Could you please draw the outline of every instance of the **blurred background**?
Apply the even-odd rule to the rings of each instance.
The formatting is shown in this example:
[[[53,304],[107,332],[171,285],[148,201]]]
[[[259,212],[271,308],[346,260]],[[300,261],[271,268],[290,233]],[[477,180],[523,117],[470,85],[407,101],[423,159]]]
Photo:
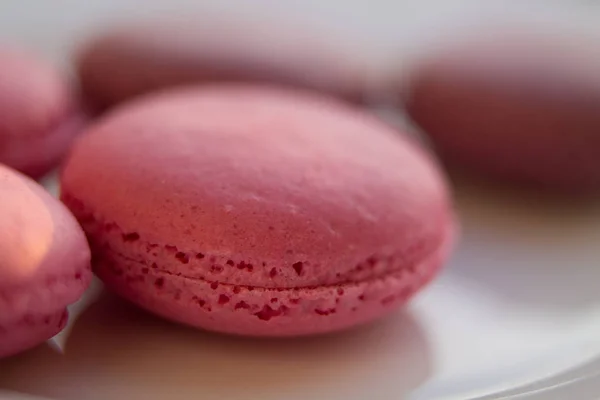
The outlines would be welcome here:
[[[57,0],[50,1],[24,0],[15,1],[3,0],[0,4],[0,36],[3,41],[11,43],[20,43],[38,50],[43,54],[60,62],[65,62],[63,56],[76,42],[103,25],[136,18],[173,17],[196,18],[200,21],[208,15],[237,16],[275,21],[293,20],[303,24],[320,26],[354,44],[357,51],[362,51],[372,59],[372,64],[380,66],[421,44],[455,29],[467,27],[471,24],[491,23],[496,20],[521,19],[538,23],[549,23],[555,25],[573,25],[581,29],[600,29],[597,22],[600,17],[600,3],[593,0],[542,0],[536,1],[506,0],[289,0],[256,0],[250,1],[228,0]]]

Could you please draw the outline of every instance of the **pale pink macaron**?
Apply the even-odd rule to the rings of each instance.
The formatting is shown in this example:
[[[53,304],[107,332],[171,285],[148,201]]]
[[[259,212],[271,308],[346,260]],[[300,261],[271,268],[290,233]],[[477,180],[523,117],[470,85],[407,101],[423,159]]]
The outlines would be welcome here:
[[[66,307],[81,296],[91,280],[90,251],[84,234],[77,222],[67,209],[35,182],[15,171],[0,164],[0,357],[11,355],[40,344],[53,336],[63,328],[68,318]]]
[[[84,114],[79,106],[74,93],[62,75],[50,65],[26,53],[5,48],[0,50],[0,162],[35,178],[40,177],[58,164],[68,149],[73,138],[81,129],[85,119]]]
[[[436,275],[451,250],[455,225],[445,180],[429,156],[413,143],[363,111],[313,94],[254,86],[221,85],[166,92],[127,105],[103,119],[78,140],[62,173],[62,199],[78,218],[91,241],[95,271],[110,289],[144,308],[172,320],[215,331],[246,335],[277,336],[312,334],[338,330],[376,319],[405,303]]]

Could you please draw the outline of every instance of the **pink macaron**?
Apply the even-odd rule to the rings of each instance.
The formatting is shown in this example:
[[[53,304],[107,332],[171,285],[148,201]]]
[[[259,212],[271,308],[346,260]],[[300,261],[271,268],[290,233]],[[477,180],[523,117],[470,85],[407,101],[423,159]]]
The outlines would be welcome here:
[[[110,289],[146,309],[166,318],[209,330],[245,335],[280,336],[311,334],[340,330],[375,319],[401,306],[435,276],[452,248],[455,226],[446,183],[433,161],[417,145],[361,110],[306,92],[251,86],[223,85],[166,92],[130,103],[97,123],[76,143],[62,174],[62,199],[78,218],[91,241],[95,272]]]
[[[35,182],[15,171],[0,164],[0,357],[12,355],[41,343],[58,333],[65,325],[68,316],[66,307],[80,298],[91,280],[90,251],[84,234],[77,222],[67,209]]]
[[[518,29],[512,31],[495,31],[456,41],[423,57],[411,73],[406,106],[411,117],[432,140],[442,157],[451,165],[486,178],[541,189],[569,193],[600,192],[600,71],[600,54],[598,44],[588,38],[572,37],[564,34]]]
[[[84,43],[76,57],[76,64],[83,91],[89,102],[100,109],[106,108],[146,93],[174,86],[219,82],[261,82],[312,89],[354,101],[360,101],[366,96],[367,68],[364,56],[339,39],[313,28],[308,29],[263,21],[259,23],[248,20],[226,21],[218,19],[212,20],[195,21],[191,23],[158,22],[134,23],[109,30]]]
[[[73,93],[64,79],[53,67],[27,54],[3,48],[0,52],[0,162],[34,178],[40,177],[58,164],[68,149],[74,137],[81,130],[84,120],[84,116],[74,97]]]

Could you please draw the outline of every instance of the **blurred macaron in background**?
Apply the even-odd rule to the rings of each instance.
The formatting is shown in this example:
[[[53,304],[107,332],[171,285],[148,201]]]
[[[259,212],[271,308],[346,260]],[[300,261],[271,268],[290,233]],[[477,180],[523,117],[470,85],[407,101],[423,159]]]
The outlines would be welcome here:
[[[404,100],[409,116],[430,140],[443,159],[453,166],[460,166],[463,171],[490,180],[497,180],[540,189],[559,191],[565,194],[598,193],[600,189],[600,115],[597,111],[600,107],[600,58],[599,35],[529,27],[525,25],[508,26],[494,30],[479,29],[463,35],[462,40],[441,40],[436,51],[432,51],[415,64],[409,76]]]
[[[58,166],[74,138],[84,128],[86,117],[85,112],[79,102],[73,83],[50,63],[22,50],[17,50],[13,47],[0,48],[0,109],[2,113],[0,117],[0,162],[35,178],[40,178]]]
[[[204,16],[191,21],[172,21],[126,22],[118,27],[108,28],[82,45],[77,54],[75,62],[83,93],[90,102],[100,108],[106,108],[140,95],[170,87],[221,82],[254,82],[312,89],[357,102],[363,101],[367,98],[369,70],[365,57],[352,47],[353,43],[316,30],[274,21],[255,21]]]

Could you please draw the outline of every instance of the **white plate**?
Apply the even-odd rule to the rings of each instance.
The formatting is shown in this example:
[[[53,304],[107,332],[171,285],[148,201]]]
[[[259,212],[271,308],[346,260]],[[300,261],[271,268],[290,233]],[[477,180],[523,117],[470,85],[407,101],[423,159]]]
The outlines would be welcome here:
[[[378,323],[339,335],[293,340],[250,340],[199,332],[159,320],[105,293],[98,282],[74,311],[76,319],[54,343],[0,363],[0,388],[68,400],[141,399],[269,399],[388,400],[470,399],[480,397],[495,399],[532,391],[528,399],[560,399],[541,389],[563,383],[562,391],[579,400],[596,399],[600,393],[599,381],[581,380],[599,367],[592,362],[600,357],[600,206],[562,203],[478,189],[462,184],[457,192],[457,203],[463,223],[463,241],[440,279],[417,298],[411,306]]]

